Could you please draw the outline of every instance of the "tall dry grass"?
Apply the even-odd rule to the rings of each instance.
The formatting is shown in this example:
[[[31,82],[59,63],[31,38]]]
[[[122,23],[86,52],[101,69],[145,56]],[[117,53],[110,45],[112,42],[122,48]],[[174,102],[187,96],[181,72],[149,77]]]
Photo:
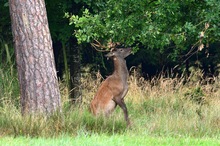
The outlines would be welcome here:
[[[65,86],[65,84],[60,83],[60,88],[62,96],[63,113],[56,113],[49,117],[40,116],[36,117],[32,116],[23,117],[20,112],[20,108],[12,99],[15,87],[6,89],[10,94],[1,94],[0,115],[0,135],[29,136],[46,136],[44,137],[66,134],[74,136],[83,134],[86,135],[90,135],[94,133],[105,133],[109,134],[120,133],[124,133],[140,135],[144,134],[156,136],[172,136],[215,137],[220,138],[220,89],[220,79],[216,77],[211,80],[213,80],[212,84],[202,78],[202,72],[196,72],[187,78],[183,77],[167,77],[161,73],[159,76],[147,81],[139,75],[137,71],[133,70],[129,78],[129,91],[125,98],[131,121],[132,124],[130,129],[127,130],[122,111],[118,106],[109,118],[102,117],[96,118],[91,115],[89,111],[89,105],[100,84],[104,79],[98,71],[95,77],[90,74],[83,76],[81,85],[82,93],[82,103],[78,103],[69,107],[68,91]],[[10,80],[10,77],[5,76],[6,80]],[[14,87],[14,84],[9,85]],[[4,72],[0,75],[3,76]]]
[[[132,125],[137,133],[141,133],[157,135],[168,135],[179,136],[186,135],[198,137],[206,136],[219,137],[220,131],[220,85],[220,79],[217,77],[213,77],[211,84],[209,79],[203,77],[203,73],[199,71],[193,73],[187,78],[183,76],[179,77],[167,77],[162,73],[157,77],[150,80],[146,80],[138,74],[137,70],[133,70],[129,78],[129,90],[127,96],[124,98],[127,105],[132,123]],[[82,88],[83,89],[83,105],[88,106],[103,78],[98,72],[95,80],[90,76],[83,80]],[[123,120],[123,114],[119,106],[113,114],[113,117]]]

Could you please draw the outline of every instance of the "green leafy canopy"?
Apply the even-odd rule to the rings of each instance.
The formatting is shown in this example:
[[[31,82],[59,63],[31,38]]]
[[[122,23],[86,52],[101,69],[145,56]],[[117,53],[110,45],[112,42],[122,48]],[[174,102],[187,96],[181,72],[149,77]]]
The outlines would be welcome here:
[[[120,1],[112,0],[104,1],[96,0],[88,4],[89,8],[85,8],[81,16],[77,15],[70,16],[67,12],[66,16],[70,18],[70,24],[74,24],[76,28],[74,33],[79,43],[87,42],[91,42],[94,40],[98,40],[106,44],[111,40],[114,42],[119,42],[128,46],[141,44],[149,47],[150,48],[157,48],[163,52],[164,48],[168,48],[172,45],[180,49],[185,49],[198,41],[201,31],[203,31],[205,24],[209,23],[211,25],[205,34],[205,42],[214,41],[220,36],[219,24],[220,4],[219,0],[204,0],[200,1],[192,0],[144,0],[124,0]]]

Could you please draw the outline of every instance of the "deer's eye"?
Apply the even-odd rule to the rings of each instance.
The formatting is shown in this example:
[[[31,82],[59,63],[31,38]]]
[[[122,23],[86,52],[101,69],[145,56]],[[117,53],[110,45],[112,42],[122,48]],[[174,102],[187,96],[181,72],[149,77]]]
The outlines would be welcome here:
[[[121,52],[124,50],[120,49]]]

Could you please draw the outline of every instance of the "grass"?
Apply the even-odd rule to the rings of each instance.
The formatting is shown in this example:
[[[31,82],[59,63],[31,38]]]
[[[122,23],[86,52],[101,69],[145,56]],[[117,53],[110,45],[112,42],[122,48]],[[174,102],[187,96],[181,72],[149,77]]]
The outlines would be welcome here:
[[[29,145],[34,146],[44,145],[51,146],[61,146],[59,145],[66,146],[72,146],[70,145],[79,146],[98,146],[96,145],[103,146],[121,146],[146,145],[161,146],[161,145],[165,146],[169,146],[173,145],[178,146],[196,146],[207,145],[218,146],[220,143],[220,141],[216,139],[206,138],[199,139],[195,138],[185,137],[187,138],[158,137],[154,137],[134,135],[120,135],[118,134],[109,136],[104,134],[99,135],[95,134],[89,136],[85,135],[79,135],[75,137],[66,136],[62,136],[54,138],[35,138],[25,137],[27,138],[21,137],[16,138],[8,137],[0,138],[0,145],[9,146],[24,146],[22,145],[29,146]]]
[[[218,145],[220,137],[220,89],[220,79],[214,78],[215,83],[209,84],[208,82],[204,85],[205,79],[195,80],[202,75],[199,73],[193,74],[186,80],[182,77],[168,78],[162,75],[151,80],[145,80],[133,72],[129,79],[129,91],[125,99],[128,109],[131,122],[131,128],[126,128],[126,124],[123,117],[123,112],[118,106],[113,114],[108,118],[103,117],[95,118],[91,115],[88,109],[89,104],[100,83],[103,78],[98,73],[95,80],[91,76],[83,77],[81,88],[83,89],[82,94],[82,103],[70,107],[67,96],[68,94],[65,86],[60,83],[62,98],[63,112],[54,114],[49,117],[40,116],[22,116],[20,110],[18,91],[19,91],[17,80],[15,76],[10,75],[11,70],[0,70],[0,77],[4,77],[0,82],[2,86],[0,96],[0,144],[8,143],[12,145],[18,144],[25,145],[41,145],[45,144],[52,145],[57,145],[61,143],[65,145],[70,145],[73,143],[76,145],[129,145],[133,144],[142,145]]]
[[[12,102],[16,104],[14,105],[18,105],[19,101],[19,90],[17,74],[13,66],[13,65],[9,67],[3,66],[5,67],[0,66],[0,106],[4,106],[5,105],[9,102]]]

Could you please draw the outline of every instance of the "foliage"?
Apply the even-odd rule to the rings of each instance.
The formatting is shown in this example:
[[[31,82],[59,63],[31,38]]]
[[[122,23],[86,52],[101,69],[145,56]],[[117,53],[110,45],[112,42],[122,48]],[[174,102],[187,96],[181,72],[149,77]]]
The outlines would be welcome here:
[[[158,49],[162,53],[167,50],[169,50],[171,58],[175,59],[179,55],[199,40],[200,34],[205,28],[205,24],[209,24],[209,28],[206,31],[202,43],[211,43],[217,40],[220,36],[219,24],[220,6],[220,2],[217,0],[206,0],[202,1],[188,0],[183,2],[181,1],[176,1],[158,0],[154,1],[150,0],[144,1],[139,0],[133,1],[129,0],[117,1],[113,0],[103,1],[99,1],[88,2],[89,9],[85,9],[82,15],[69,15],[67,12],[66,16],[70,18],[70,24],[74,24],[77,29],[75,35],[79,43],[86,42],[91,42],[94,40],[100,40],[103,44],[107,44],[111,40],[114,42],[120,42],[127,46],[135,46],[136,50],[140,44],[141,44],[150,48]]]
[[[46,5],[48,14],[49,25],[51,34],[54,41],[54,42],[59,41],[66,43],[68,43],[67,42],[71,36],[74,28],[69,26],[67,20],[63,18],[65,10],[66,11],[77,11],[77,9],[75,10],[71,7],[74,7],[75,6],[71,3],[74,3],[74,0],[67,0],[64,2],[61,0],[45,0]]]
[[[129,62],[132,62],[130,66],[142,64],[148,74],[155,74],[167,66],[173,67],[178,64],[182,64],[193,55],[198,54],[189,61],[190,65],[194,65],[196,60],[201,61],[206,67],[212,65],[216,67],[219,62],[219,44],[220,32],[219,21],[220,1],[216,0],[204,0],[200,1],[192,0],[179,1],[155,0],[148,0],[144,1],[138,0],[124,0],[120,1],[110,0],[106,1],[100,0],[95,0],[91,1],[85,0],[45,0],[46,4],[50,30],[52,37],[58,75],[62,78],[64,67],[66,72],[69,71],[74,55],[72,51],[78,49],[76,39],[76,37],[79,43],[92,42],[96,39],[104,44],[111,40],[114,42],[120,42],[125,46],[132,46],[134,52],[141,48]],[[10,57],[12,58],[12,64],[14,64],[14,56],[11,31],[9,10],[7,0],[2,0],[0,6],[2,16],[0,19],[0,64],[4,63],[6,53],[4,44],[8,45]],[[94,71],[101,70],[101,74],[106,74],[109,65],[105,61],[102,54],[91,50],[91,46],[87,44],[83,44],[80,50],[83,65],[89,64]],[[69,26],[69,20],[63,17],[66,11],[66,17],[70,17],[70,21],[73,25]],[[203,37],[200,42],[201,32],[204,32]],[[205,31],[205,24],[210,25]],[[181,66],[180,68],[182,72],[185,68]],[[64,50],[67,55],[64,58]],[[197,50],[200,45],[201,51]],[[152,71],[154,67],[155,71]]]

